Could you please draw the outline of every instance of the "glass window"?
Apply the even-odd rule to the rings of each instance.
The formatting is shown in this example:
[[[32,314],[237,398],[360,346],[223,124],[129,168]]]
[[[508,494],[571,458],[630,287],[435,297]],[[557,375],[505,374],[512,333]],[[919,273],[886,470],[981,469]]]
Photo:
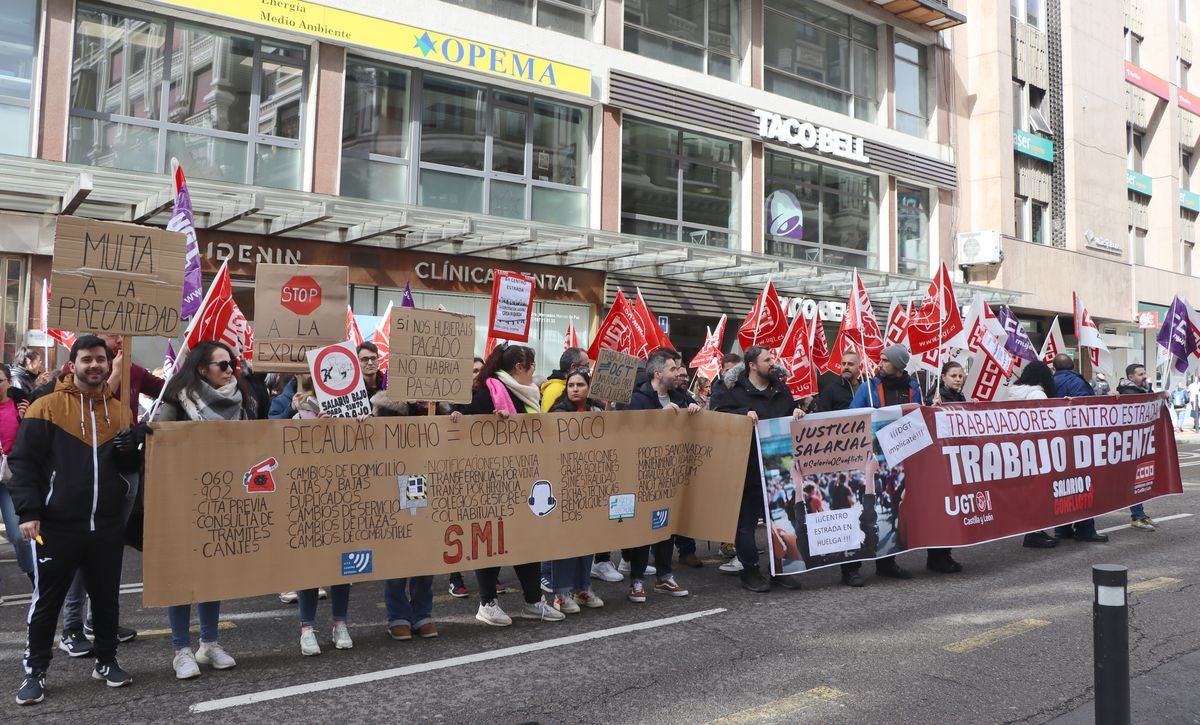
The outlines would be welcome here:
[[[766,90],[873,123],[878,109],[878,93],[876,76],[877,32],[875,27],[849,15],[809,0],[765,0],[764,58]],[[905,111],[927,114],[922,101],[913,96]],[[924,80],[918,72],[917,83],[924,85]]]
[[[1194,247],[1194,243],[1187,241],[1182,241],[1181,246],[1181,273],[1186,276],[1191,276],[1192,272],[1192,266]]]
[[[878,177],[783,154],[767,153],[765,160],[765,232],[767,253],[815,262],[862,268],[876,268],[878,264]]]
[[[25,345],[26,322],[29,318],[29,302],[24,258],[14,257],[0,257],[0,281],[5,291],[3,305],[0,305],[0,352],[5,360],[11,360],[15,354],[17,349]]]
[[[437,77],[430,76],[425,79],[422,96],[421,141],[421,161],[468,169],[483,170],[486,132],[485,119],[486,88],[457,83]]]
[[[1028,225],[1026,217],[1027,203],[1027,199],[1020,196],[1014,197],[1014,230],[1013,234],[1014,238],[1025,241],[1029,241],[1028,229]]]
[[[929,115],[928,110],[928,96],[926,48],[903,40],[898,40],[895,44],[895,81],[896,129],[918,137],[924,137],[927,131]]]
[[[1126,29],[1125,34],[1126,55],[1125,60],[1135,65],[1140,65],[1140,48],[1142,41],[1141,37]]]
[[[1032,201],[1030,205],[1030,241],[1043,245],[1047,243],[1046,235],[1048,223],[1048,209],[1046,204],[1040,202]]]
[[[1131,125],[1127,125],[1127,168],[1133,171],[1141,173],[1143,169],[1144,147],[1144,133],[1134,129]]]
[[[0,136],[0,154],[30,156],[32,151],[32,100],[38,31],[38,0],[12,0],[5,4],[4,22],[0,26],[0,127],[5,131]]]
[[[1180,188],[1187,190],[1191,190],[1191,178],[1194,166],[1193,161],[1193,154],[1191,150],[1181,147],[1180,158],[1180,181],[1179,179]]]
[[[1042,28],[1043,8],[1043,0],[1025,0],[1025,17],[1024,22],[1036,28]]]
[[[624,50],[728,80],[736,79],[740,57],[740,0],[624,0]]]
[[[925,277],[929,272],[929,242],[930,192],[928,188],[912,187],[898,184],[896,204],[898,259],[897,269],[899,273]]]
[[[410,120],[408,98],[409,72],[351,58],[347,60],[343,110],[341,186],[339,191],[344,195],[383,201],[404,202],[408,200],[408,141]]]
[[[712,246],[728,247],[735,244],[737,227],[737,195],[740,158],[740,143],[631,119],[626,119],[622,131],[622,232],[686,241]]]
[[[177,157],[192,177],[300,189],[307,49],[188,23],[100,7],[78,6],[72,79],[68,157],[72,162],[152,172],[165,172],[173,155]]]
[[[1191,64],[1180,58],[1179,65],[1179,88],[1182,90],[1188,90],[1188,81],[1190,73]]]
[[[1136,265],[1145,265],[1145,241],[1147,233],[1146,230],[1130,226],[1128,229],[1132,263]]]
[[[589,23],[595,11],[595,0],[444,0],[450,3],[494,15],[535,25],[578,37],[587,37]]]

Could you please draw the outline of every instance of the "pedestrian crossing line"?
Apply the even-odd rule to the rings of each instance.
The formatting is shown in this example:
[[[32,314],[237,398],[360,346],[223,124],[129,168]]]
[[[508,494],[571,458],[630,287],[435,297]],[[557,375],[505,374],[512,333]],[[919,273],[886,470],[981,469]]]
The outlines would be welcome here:
[[[673,625],[727,612],[726,608],[716,608],[666,618],[636,623],[497,649],[481,651],[473,654],[348,676],[318,681],[195,703],[188,708],[191,713],[210,712],[302,695],[310,695],[326,691],[484,662],[503,659],[606,638]]]
[[[846,695],[843,691],[827,686],[819,686],[797,694],[724,716],[715,720],[709,721],[706,725],[739,725],[768,720],[778,720],[792,716],[802,710],[821,703],[834,701]]]
[[[1052,624],[1048,621],[1032,618],[1027,618],[996,628],[988,630],[978,635],[943,646],[942,649],[953,654],[964,654],[1019,635]]]
[[[1132,594],[1146,592],[1155,590],[1173,584],[1178,583],[1182,580],[1170,577],[1158,577],[1156,578],[1140,582],[1127,587],[1127,593]]]
[[[140,639],[152,638],[171,635],[172,631],[169,627],[163,629],[139,630],[137,638]],[[218,622],[217,630],[227,630],[237,628],[236,622],[222,620]],[[197,624],[188,628],[190,633],[197,633],[201,630],[198,624]]]
[[[1152,519],[1156,525],[1164,522],[1191,517],[1195,514],[1189,513],[1183,513],[1165,516],[1153,516]],[[1125,530],[1134,530],[1127,522],[1126,524],[1109,527],[1103,529],[1099,529],[1097,533],[1105,534]]]

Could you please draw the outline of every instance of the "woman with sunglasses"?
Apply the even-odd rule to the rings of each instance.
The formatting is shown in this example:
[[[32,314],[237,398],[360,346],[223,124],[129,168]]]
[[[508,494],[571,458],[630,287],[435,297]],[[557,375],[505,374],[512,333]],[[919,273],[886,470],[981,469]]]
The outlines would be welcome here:
[[[166,385],[162,403],[155,416],[155,422],[178,421],[225,421],[254,419],[257,412],[257,403],[247,383],[239,374],[236,355],[227,344],[216,341],[204,341],[188,353],[184,362]],[[193,654],[189,630],[191,607],[185,604],[167,608],[174,650],[173,667],[177,679],[191,679],[201,674],[197,663],[210,665],[215,669],[227,669],[236,666],[235,659],[225,652],[217,640],[220,601],[197,604],[200,627],[200,648]]]
[[[11,374],[7,366],[0,365],[0,454],[0,459],[5,458],[12,451],[20,421],[29,404],[27,395],[21,390],[12,385]],[[24,539],[20,531],[18,518],[7,485],[8,468],[6,461],[0,468],[0,508],[7,537],[13,548],[18,566],[33,582],[33,564],[31,547],[28,540]]]

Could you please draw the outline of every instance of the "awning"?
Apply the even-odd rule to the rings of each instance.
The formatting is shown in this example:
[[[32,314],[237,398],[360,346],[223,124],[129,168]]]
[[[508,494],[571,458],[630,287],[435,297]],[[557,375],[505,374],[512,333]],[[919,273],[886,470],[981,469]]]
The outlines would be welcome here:
[[[498,262],[521,261],[692,283],[703,289],[721,286],[740,288],[754,295],[770,278],[781,295],[847,300],[854,271],[850,268],[639,236],[311,193],[189,178],[189,185],[198,229],[220,229],[231,232],[487,258]],[[0,211],[77,215],[91,218],[165,226],[173,208],[168,175],[83,166],[0,155]],[[884,304],[893,297],[911,299],[925,294],[929,279],[868,270],[858,270],[872,299]],[[993,304],[1011,304],[1021,296],[1021,292],[962,284],[955,287],[962,305],[977,291]],[[50,253],[47,239],[41,251]]]
[[[872,4],[877,5],[899,17],[938,31],[964,24],[966,20],[965,15],[950,9],[948,0],[866,0]]]

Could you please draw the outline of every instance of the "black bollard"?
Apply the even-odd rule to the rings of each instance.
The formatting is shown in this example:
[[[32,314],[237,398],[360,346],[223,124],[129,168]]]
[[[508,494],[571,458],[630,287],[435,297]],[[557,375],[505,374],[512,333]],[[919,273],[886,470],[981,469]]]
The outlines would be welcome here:
[[[1093,610],[1095,721],[1096,725],[1129,725],[1131,721],[1127,589],[1127,567],[1113,565],[1094,565],[1093,580],[1095,591]]]

